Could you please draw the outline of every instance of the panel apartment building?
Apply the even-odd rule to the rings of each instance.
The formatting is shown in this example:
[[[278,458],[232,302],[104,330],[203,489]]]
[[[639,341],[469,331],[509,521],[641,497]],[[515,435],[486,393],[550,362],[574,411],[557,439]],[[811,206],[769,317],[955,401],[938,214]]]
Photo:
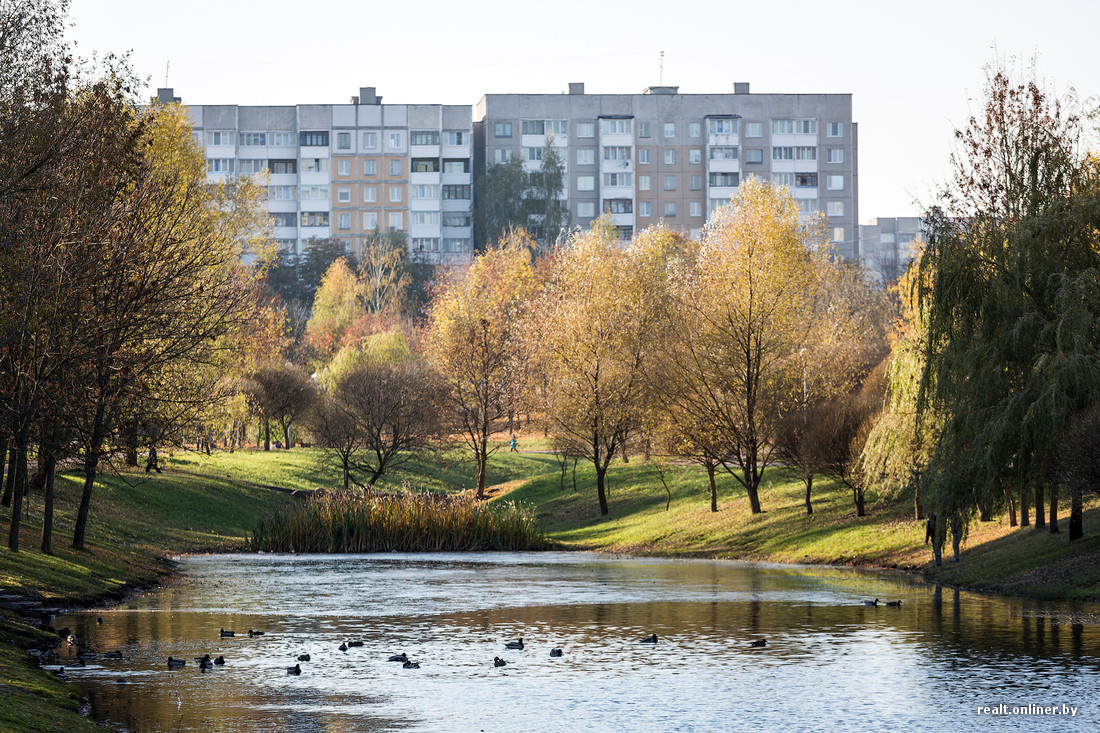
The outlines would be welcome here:
[[[519,156],[529,172],[539,169],[544,144],[550,140],[565,161],[568,181],[566,195],[572,225],[586,228],[599,214],[609,211],[623,238],[662,220],[669,226],[697,237],[710,212],[734,196],[743,178],[754,174],[788,186],[804,214],[822,213],[827,217],[828,233],[841,256],[858,258],[858,224],[857,127],[852,121],[851,94],[750,94],[748,83],[736,83],[731,94],[680,94],[675,86],[648,87],[643,94],[585,94],[583,83],[570,83],[568,94],[488,94],[477,104],[474,115],[475,170]]]
[[[365,87],[347,104],[281,106],[188,105],[196,137],[205,149],[209,180],[269,172],[268,207],[273,220],[274,236],[286,253],[302,253],[312,237],[341,239],[351,252],[359,252],[367,238],[377,232],[400,231],[407,235],[409,248],[433,262],[468,262],[472,254],[472,109],[467,105],[411,104],[383,104],[374,87]],[[157,101],[175,102],[172,89],[160,89]]]

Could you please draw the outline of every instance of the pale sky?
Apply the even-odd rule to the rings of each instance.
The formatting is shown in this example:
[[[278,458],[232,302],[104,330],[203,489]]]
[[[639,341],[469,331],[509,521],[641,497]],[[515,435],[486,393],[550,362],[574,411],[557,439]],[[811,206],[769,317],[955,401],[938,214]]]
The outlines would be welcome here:
[[[639,93],[647,86],[661,84],[660,52],[664,51],[663,84],[678,85],[682,94],[731,92],[733,81],[749,81],[753,93],[851,93],[859,135],[859,219],[918,215],[947,174],[953,132],[977,108],[984,80],[983,66],[998,56],[1023,69],[1036,57],[1038,75],[1060,94],[1071,85],[1082,99],[1100,95],[1100,56],[1096,36],[1100,23],[1100,3],[1095,0],[928,0],[906,4],[884,0],[794,0],[745,2],[560,0],[556,2],[423,0],[392,4],[363,0],[72,0],[70,37],[83,57],[129,51],[133,67],[149,84],[148,97],[164,82],[168,62],[168,85],[188,104],[290,105],[304,103],[344,103],[363,86],[376,86],[385,103],[475,104],[484,93],[560,93],[573,81],[584,82],[588,93]]]

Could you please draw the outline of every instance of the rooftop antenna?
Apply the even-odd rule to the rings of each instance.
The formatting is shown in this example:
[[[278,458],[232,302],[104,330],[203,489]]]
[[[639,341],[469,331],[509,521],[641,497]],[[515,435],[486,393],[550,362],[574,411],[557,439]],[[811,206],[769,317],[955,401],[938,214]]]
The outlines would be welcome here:
[[[663,85],[663,63],[664,51],[660,51],[659,68],[659,85]]]
[[[169,71],[170,61],[169,59],[166,63],[166,67],[165,80],[164,87],[168,89],[168,83]]]

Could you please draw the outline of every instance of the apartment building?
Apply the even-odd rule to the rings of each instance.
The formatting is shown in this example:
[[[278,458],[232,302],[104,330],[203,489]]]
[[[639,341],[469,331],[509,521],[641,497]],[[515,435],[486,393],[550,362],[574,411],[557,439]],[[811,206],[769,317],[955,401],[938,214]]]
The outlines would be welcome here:
[[[868,224],[859,226],[860,248],[860,261],[878,281],[888,284],[897,280],[918,253],[919,242],[928,240],[923,218],[919,217],[880,217],[870,220]]]
[[[384,105],[373,87],[364,87],[346,104],[280,106],[188,105],[197,140],[205,147],[209,180],[268,172],[268,203],[275,238],[286,253],[302,253],[312,237],[342,240],[350,251],[359,252],[368,237],[380,232],[404,232],[410,250],[438,263],[464,263],[472,257],[472,123],[469,105]],[[164,102],[178,101],[171,89],[160,89],[157,100]]]
[[[623,238],[662,220],[669,226],[697,237],[710,212],[734,196],[743,178],[755,174],[788,186],[804,214],[825,214],[829,234],[839,254],[849,258],[858,258],[858,203],[857,126],[853,123],[851,94],[750,94],[748,83],[735,83],[730,94],[680,94],[676,86],[651,86],[641,94],[585,94],[583,83],[571,83],[567,94],[487,94],[479,101],[474,112],[475,170],[519,156],[529,170],[538,170],[542,147],[550,140],[566,163],[568,185],[565,192],[572,225],[584,228],[599,214],[609,211]]]

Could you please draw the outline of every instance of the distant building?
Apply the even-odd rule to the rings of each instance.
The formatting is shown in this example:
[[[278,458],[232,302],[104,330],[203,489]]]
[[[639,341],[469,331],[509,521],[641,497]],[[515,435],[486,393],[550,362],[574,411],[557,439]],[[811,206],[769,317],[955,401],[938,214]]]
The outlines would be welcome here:
[[[269,172],[268,207],[273,220],[274,234],[284,252],[301,253],[311,237],[341,239],[351,252],[359,252],[366,238],[377,232],[399,231],[407,235],[409,249],[434,262],[466,262],[472,257],[472,134],[471,107],[462,105],[384,105],[373,87],[365,87],[347,104],[280,106],[188,105],[197,139],[205,148],[209,179]],[[174,100],[171,88],[158,91],[158,99]]]
[[[696,237],[711,211],[735,195],[744,176],[757,175],[789,186],[804,214],[824,213],[829,235],[841,255],[858,258],[858,145],[850,94],[750,94],[748,83],[736,83],[731,94],[680,94],[675,86],[648,87],[643,94],[585,94],[583,83],[570,83],[568,94],[488,94],[477,104],[474,115],[475,170],[519,156],[529,170],[537,170],[544,145],[549,137],[564,159],[567,172],[566,200],[572,225],[585,228],[602,212],[610,212],[623,238],[662,220],[668,225]]]
[[[860,247],[860,260],[869,271],[882,283],[891,283],[898,279],[918,253],[917,242],[927,240],[923,218],[917,217],[872,218],[869,224],[859,226]]]

